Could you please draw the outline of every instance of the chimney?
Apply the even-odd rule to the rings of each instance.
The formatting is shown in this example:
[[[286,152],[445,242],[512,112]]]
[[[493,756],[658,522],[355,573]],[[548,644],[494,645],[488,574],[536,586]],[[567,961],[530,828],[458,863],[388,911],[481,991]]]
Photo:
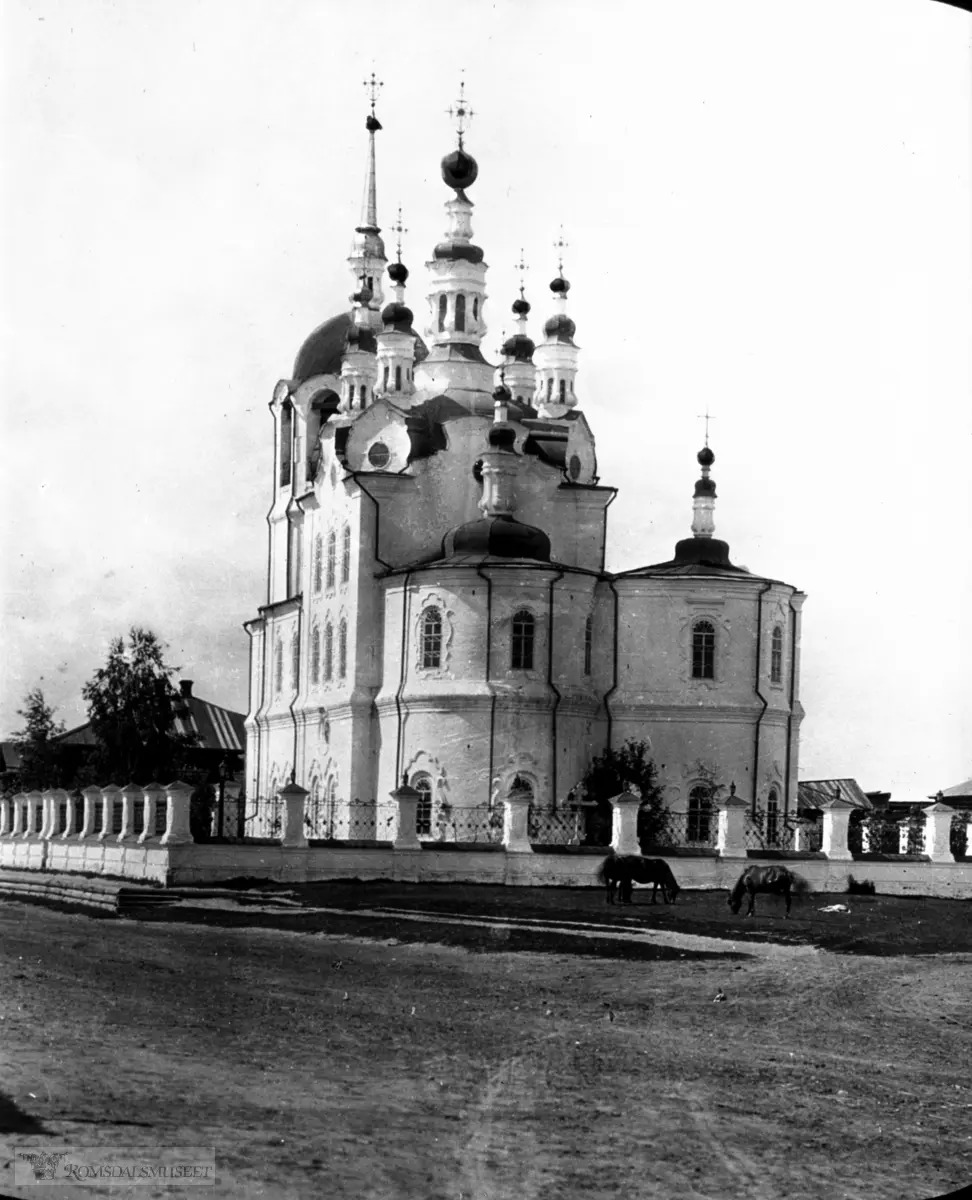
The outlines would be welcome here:
[[[179,680],[180,696],[185,699],[191,698],[192,694],[193,680]]]

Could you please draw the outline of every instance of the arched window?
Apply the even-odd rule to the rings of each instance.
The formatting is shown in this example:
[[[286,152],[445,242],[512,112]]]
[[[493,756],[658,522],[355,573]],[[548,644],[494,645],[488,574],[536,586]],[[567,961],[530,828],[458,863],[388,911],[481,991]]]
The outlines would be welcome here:
[[[692,677],[698,679],[714,679],[714,663],[715,631],[713,625],[707,621],[699,621],[693,626],[692,637]]]
[[[342,558],[341,583],[348,583],[350,576],[351,554],[351,532],[350,525],[345,524],[342,535]]]
[[[585,676],[590,676],[592,672],[593,630],[593,614],[588,614],[585,624],[584,647],[584,672]]]
[[[566,403],[566,380],[561,379],[559,383],[559,389],[560,403]]]
[[[772,788],[767,801],[766,818],[766,842],[769,847],[779,844],[779,801],[777,789]]]
[[[442,638],[442,620],[440,610],[433,606],[425,610],[422,620],[422,668],[439,668],[441,664]]]
[[[287,567],[288,578],[287,583],[289,596],[293,596],[301,592],[301,529],[296,520],[291,519],[288,524]]]
[[[386,364],[383,371],[383,385],[385,390],[389,389],[388,388],[390,372],[390,366]]]
[[[511,665],[512,669],[532,669],[534,656],[535,619],[528,610],[520,610],[513,615],[512,622],[512,644]]]
[[[366,407],[367,401],[367,387],[361,384],[359,393],[360,397],[360,407],[362,408]]]
[[[324,678],[326,682],[331,682],[333,675],[333,629],[329,622],[325,627],[324,638]]]
[[[336,555],[336,536],[333,530],[328,534],[327,541],[326,574],[326,589],[333,589],[335,585]]]
[[[347,673],[347,623],[346,619],[342,618],[339,625],[338,648],[338,674],[340,678],[344,678]]]
[[[466,299],[463,294],[457,294],[455,302],[455,316],[454,327],[456,332],[465,332],[465,311]]]
[[[479,310],[479,298],[474,296],[473,301],[472,316],[474,320],[478,320]]]
[[[287,486],[291,481],[292,457],[293,423],[293,406],[289,400],[284,402],[281,413],[280,438],[280,459],[279,486]]]
[[[441,294],[439,298],[438,313],[438,331],[441,332],[445,330],[446,317],[447,311],[447,298],[445,294]]]
[[[323,540],[320,534],[315,537],[314,550],[313,589],[315,593],[319,593],[322,589],[323,575]]]
[[[711,787],[700,785],[692,788],[689,794],[688,809],[687,841],[706,844],[710,843],[712,808],[712,796]]]
[[[311,682],[316,685],[320,682],[320,666],[321,644],[321,636],[319,627],[315,626],[312,632],[311,639],[310,668],[311,678]]]
[[[552,399],[553,385],[553,378],[549,376],[547,380],[546,397],[548,402]]]
[[[275,646],[274,659],[274,691],[278,694],[282,691],[283,679],[283,649],[282,642],[278,639]]]
[[[402,387],[402,369],[400,365],[396,365],[395,370],[395,390],[400,392]]]
[[[416,806],[416,834],[421,835],[431,835],[432,823],[432,784],[430,778],[426,775],[419,775],[414,778],[411,786],[420,794]]]
[[[771,645],[771,682],[776,683],[782,683],[783,646],[783,632],[781,626],[777,626],[773,629]]]
[[[293,690],[297,690],[299,686],[299,675],[300,657],[298,636],[296,630],[292,636],[291,645],[291,685]]]

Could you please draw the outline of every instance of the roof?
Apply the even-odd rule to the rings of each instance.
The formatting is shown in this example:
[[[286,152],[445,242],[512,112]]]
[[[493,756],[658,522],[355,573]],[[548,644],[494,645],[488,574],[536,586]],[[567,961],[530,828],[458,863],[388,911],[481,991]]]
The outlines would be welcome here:
[[[21,757],[19,748],[15,742],[9,741],[2,741],[0,744],[0,770],[5,771],[11,771],[18,770],[21,766]]]
[[[952,798],[972,798],[972,778],[965,781],[950,788],[943,790],[941,794],[946,801]]]
[[[798,782],[798,808],[818,809],[839,796],[860,808],[871,809],[873,805],[855,779],[848,778],[823,780],[803,781]]]
[[[342,359],[345,351],[347,336],[352,323],[350,311],[344,311],[326,321],[315,329],[306,339],[297,355],[293,372],[293,379],[299,382],[321,375],[340,375]],[[411,329],[416,338],[414,357],[416,362],[421,362],[428,354],[426,346],[415,330]]]
[[[174,701],[175,730],[178,734],[198,737],[197,747],[201,749],[243,753],[245,745],[245,715],[212,703],[195,696],[178,696]],[[85,745],[94,746],[97,742],[89,722],[66,732],[55,740],[68,745]]]

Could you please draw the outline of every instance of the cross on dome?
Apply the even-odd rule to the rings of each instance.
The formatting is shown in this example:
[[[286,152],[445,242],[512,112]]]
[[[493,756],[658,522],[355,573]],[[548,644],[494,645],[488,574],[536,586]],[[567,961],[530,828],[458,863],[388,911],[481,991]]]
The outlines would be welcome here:
[[[371,110],[371,118],[376,120],[376,103],[380,93],[380,89],[384,87],[383,81],[377,79],[374,71],[372,71],[370,79],[364,81],[363,85],[368,91]]]
[[[467,125],[475,115],[473,110],[467,103],[464,92],[465,85],[464,78],[461,77],[459,98],[447,111],[449,116],[455,118],[456,122],[459,150],[463,149],[464,135]]]
[[[402,247],[402,237],[409,232],[407,228],[403,226],[402,219],[402,206],[398,205],[396,224],[390,226],[390,231],[396,234],[396,239],[397,259],[401,263]]]
[[[708,409],[707,407],[705,414],[699,414],[699,419],[704,419],[705,423],[705,447],[708,447],[709,443],[709,421],[716,418],[709,413]]]
[[[524,250],[521,246],[520,258],[515,267],[520,272],[520,282],[519,287],[521,299],[524,299],[525,289],[525,274],[529,267],[525,260]]]
[[[558,251],[558,275],[563,276],[563,253],[565,249],[569,247],[569,243],[565,240],[564,235],[563,226],[561,226],[558,240],[553,243],[554,248]]]

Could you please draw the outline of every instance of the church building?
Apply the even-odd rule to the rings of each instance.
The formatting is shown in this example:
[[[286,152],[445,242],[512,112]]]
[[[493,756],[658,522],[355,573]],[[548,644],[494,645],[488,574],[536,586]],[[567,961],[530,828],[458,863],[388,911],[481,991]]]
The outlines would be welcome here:
[[[769,816],[796,810],[799,725],[800,591],[732,564],[727,543],[714,537],[714,452],[701,449],[689,537],[677,541],[670,560],[614,573],[604,569],[608,510],[616,490],[602,482],[578,373],[579,355],[562,266],[552,283],[538,342],[529,336],[531,307],[522,287],[512,306],[517,325],[495,366],[483,357],[487,264],[474,238],[472,190],[480,167],[465,148],[462,103],[457,147],[441,161],[448,231],[427,262],[426,318],[419,322],[406,300],[407,270],[400,257],[389,263],[378,223],[375,146],[379,125],[373,99],[366,125],[370,153],[364,212],[351,244],[351,305],[313,330],[272,395],[274,454],[266,603],[246,626],[251,642],[245,783],[255,836],[269,831],[276,791],[292,780],[308,790],[307,837],[346,836],[355,801],[384,803],[404,777],[419,793],[419,835],[433,838],[443,812],[497,812],[512,788],[530,793],[538,812],[568,806],[593,756],[632,739],[648,741],[671,810],[700,813],[729,789]]]

